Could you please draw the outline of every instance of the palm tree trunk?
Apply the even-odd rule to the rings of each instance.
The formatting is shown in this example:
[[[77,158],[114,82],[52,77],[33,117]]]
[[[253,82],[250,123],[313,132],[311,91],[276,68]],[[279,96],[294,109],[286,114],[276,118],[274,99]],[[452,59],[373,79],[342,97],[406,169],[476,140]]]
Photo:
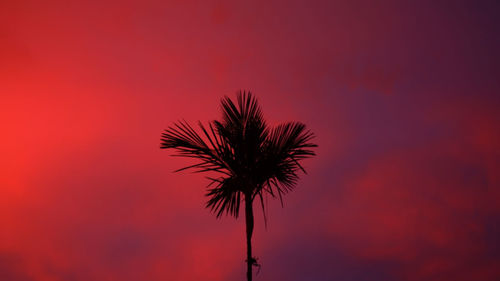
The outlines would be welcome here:
[[[245,198],[245,204],[246,224],[246,228],[247,250],[247,281],[251,281],[252,279],[252,273],[253,259],[252,254],[251,241],[254,225],[254,221],[252,205],[252,196],[246,193]]]

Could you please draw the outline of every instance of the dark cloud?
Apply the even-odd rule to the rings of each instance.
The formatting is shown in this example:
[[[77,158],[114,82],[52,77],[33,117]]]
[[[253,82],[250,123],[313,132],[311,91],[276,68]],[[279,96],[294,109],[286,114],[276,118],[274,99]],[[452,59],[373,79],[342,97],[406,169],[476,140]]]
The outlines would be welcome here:
[[[37,280],[33,278],[29,275],[29,272],[21,258],[15,255],[4,253],[0,254],[0,279],[7,281],[33,281]]]

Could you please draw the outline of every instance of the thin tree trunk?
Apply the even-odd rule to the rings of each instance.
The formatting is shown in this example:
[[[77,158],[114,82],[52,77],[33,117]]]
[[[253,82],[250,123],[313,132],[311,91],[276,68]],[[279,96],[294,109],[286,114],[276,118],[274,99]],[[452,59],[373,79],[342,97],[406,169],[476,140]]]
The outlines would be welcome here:
[[[245,195],[245,205],[246,223],[246,227],[247,249],[247,281],[251,281],[252,279],[252,273],[253,259],[252,254],[251,241],[254,225],[254,221],[252,205],[252,200],[251,195]]]

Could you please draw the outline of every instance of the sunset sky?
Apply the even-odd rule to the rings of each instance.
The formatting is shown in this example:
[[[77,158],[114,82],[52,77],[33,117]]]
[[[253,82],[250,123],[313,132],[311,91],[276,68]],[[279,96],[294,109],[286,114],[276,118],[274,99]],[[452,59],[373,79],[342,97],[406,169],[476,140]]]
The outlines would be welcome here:
[[[278,200],[268,199],[268,228],[264,227],[262,213],[257,209],[253,247],[262,267],[255,281],[437,281],[500,280],[500,5],[498,1],[372,1],[368,0],[288,1],[109,1],[43,1],[0,0],[0,281],[224,281],[245,279],[245,221],[227,217],[218,219],[204,207],[206,179],[200,174],[172,172],[190,162],[159,148],[161,131],[179,119],[208,121],[220,118],[220,100],[225,94],[233,98],[238,90],[251,90],[257,97],[270,124],[301,120],[316,134],[317,156],[303,162],[309,174],[303,175],[296,189],[284,198],[284,209]]]

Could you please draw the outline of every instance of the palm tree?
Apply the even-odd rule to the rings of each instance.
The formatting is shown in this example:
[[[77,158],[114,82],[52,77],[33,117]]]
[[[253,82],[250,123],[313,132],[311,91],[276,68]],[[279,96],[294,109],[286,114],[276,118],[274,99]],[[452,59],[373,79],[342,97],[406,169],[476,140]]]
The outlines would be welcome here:
[[[206,207],[216,214],[217,218],[221,217],[224,213],[237,218],[239,214],[240,203],[244,202],[245,209],[247,252],[247,280],[252,281],[252,266],[258,266],[257,261],[252,255],[251,240],[254,226],[253,205],[254,198],[259,198],[266,219],[263,200],[264,196],[278,197],[283,205],[282,196],[294,188],[299,178],[298,174],[299,170],[305,171],[299,162],[304,159],[316,155],[311,149],[318,146],[310,142],[314,136],[301,122],[290,122],[271,128],[266,123],[257,100],[250,92],[241,92],[237,93],[237,105],[227,96],[221,100],[222,108],[222,120],[210,122],[207,127],[198,122],[201,133],[197,133],[186,121],[180,121],[169,127],[162,133],[161,144],[161,149],[173,149],[178,153],[173,156],[189,157],[197,160],[195,164],[182,168],[176,171],[189,169],[199,172],[209,172],[209,182],[206,195],[208,199]]]

